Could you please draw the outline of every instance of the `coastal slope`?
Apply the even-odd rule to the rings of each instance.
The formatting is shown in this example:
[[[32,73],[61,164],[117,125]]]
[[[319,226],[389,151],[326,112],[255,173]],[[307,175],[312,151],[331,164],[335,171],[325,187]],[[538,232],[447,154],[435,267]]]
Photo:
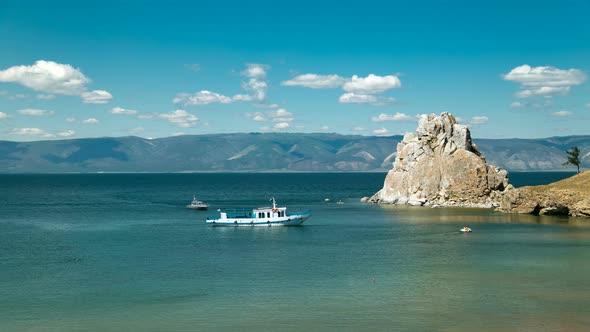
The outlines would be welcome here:
[[[500,205],[499,210],[503,212],[542,215],[564,215],[586,217],[590,217],[590,170],[563,180],[546,185],[538,186],[530,186],[518,188],[509,188],[503,193]]]

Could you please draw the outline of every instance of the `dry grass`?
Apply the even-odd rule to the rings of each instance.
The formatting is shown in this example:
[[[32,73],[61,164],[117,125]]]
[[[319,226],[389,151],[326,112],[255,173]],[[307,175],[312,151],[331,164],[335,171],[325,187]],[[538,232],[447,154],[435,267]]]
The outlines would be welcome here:
[[[546,185],[522,187],[535,192],[543,192],[551,190],[569,190],[579,192],[585,194],[590,194],[590,170],[589,170],[560,181]]]

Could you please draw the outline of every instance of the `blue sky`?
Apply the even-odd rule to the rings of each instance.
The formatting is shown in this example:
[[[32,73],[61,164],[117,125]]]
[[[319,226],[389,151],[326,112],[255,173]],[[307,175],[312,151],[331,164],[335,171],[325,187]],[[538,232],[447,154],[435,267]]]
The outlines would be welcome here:
[[[350,2],[290,1],[105,1],[88,3],[81,1],[6,1],[0,3],[0,140],[25,141],[29,140],[113,136],[167,137],[172,135],[238,132],[331,132],[366,135],[391,135],[414,131],[419,114],[451,112],[471,128],[474,138],[527,138],[589,134],[590,122],[590,19],[590,1],[497,1],[482,3],[475,1],[377,1]]]

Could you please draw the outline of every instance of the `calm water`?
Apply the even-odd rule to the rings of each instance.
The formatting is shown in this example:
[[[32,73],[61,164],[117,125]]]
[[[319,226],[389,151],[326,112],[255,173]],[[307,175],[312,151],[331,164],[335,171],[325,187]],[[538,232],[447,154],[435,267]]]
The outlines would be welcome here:
[[[382,186],[384,174],[190,174],[100,175],[0,175],[0,331],[226,331],[235,330],[278,331],[324,330],[443,331],[587,331],[590,324],[590,228],[584,219],[503,215],[488,210],[412,208],[358,204],[359,197],[370,195]],[[271,195],[291,208],[310,207],[314,214],[302,227],[280,228],[217,228],[205,226],[204,219],[218,208],[267,205]],[[570,175],[562,173],[514,173],[510,182],[520,185],[546,183]],[[194,194],[211,204],[210,211],[200,212],[184,209]],[[475,231],[467,235],[459,234],[458,229],[467,224]],[[344,205],[322,202],[325,197],[345,201]]]

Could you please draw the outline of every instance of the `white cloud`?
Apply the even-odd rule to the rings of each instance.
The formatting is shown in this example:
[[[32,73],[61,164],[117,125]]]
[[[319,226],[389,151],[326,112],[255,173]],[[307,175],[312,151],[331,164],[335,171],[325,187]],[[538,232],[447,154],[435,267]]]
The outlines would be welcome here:
[[[373,130],[373,133],[378,136],[385,136],[389,134],[390,133],[387,129],[382,127],[382,128],[377,129]]]
[[[347,92],[355,93],[360,94],[375,94],[383,92],[392,89],[401,88],[401,82],[397,76],[393,75],[383,76],[379,76],[371,74],[364,78],[354,75],[349,81],[344,84],[343,89]]]
[[[68,64],[61,64],[51,61],[38,60],[31,66],[20,65],[22,66],[15,66],[0,71],[0,82],[10,82],[17,83],[37,91],[67,95],[80,95],[85,89],[85,85],[91,82],[80,70],[75,68]]]
[[[75,135],[75,131],[71,130],[67,130],[63,131],[57,134],[60,137],[70,137]]]
[[[323,125],[325,126],[321,126],[319,129],[322,131],[329,131],[330,129],[330,127]]]
[[[139,111],[129,109],[125,109],[120,107],[115,107],[109,111],[110,113],[115,114],[131,115],[139,113],[137,112]]]
[[[259,64],[247,64],[247,68],[241,73],[244,76],[253,78],[262,79],[266,77],[266,71],[269,67],[267,65]]]
[[[241,84],[241,87],[249,94],[237,94],[232,97],[205,90],[194,93],[178,93],[173,100],[173,103],[177,104],[181,104],[185,106],[198,105],[206,105],[214,103],[222,103],[227,104],[235,102],[239,102],[252,101],[258,104],[263,103],[266,98],[266,94],[268,86],[267,82],[264,80],[266,76],[266,70],[270,67],[260,64],[247,64],[247,68],[241,72],[241,75],[249,79]]]
[[[484,124],[488,122],[489,120],[489,118],[485,116],[475,116],[471,118],[469,122],[471,124]]]
[[[36,97],[38,99],[48,100],[55,99],[56,97],[55,95],[51,94],[37,94]]]
[[[251,117],[254,121],[261,122],[266,122],[270,121],[275,122],[292,122],[294,119],[292,113],[282,108],[273,111],[263,112],[247,113],[246,116]]]
[[[512,102],[510,105],[511,108],[517,108],[524,107],[525,105],[525,103],[519,102]]]
[[[280,123],[276,123],[272,128],[275,130],[289,129],[290,125],[288,122],[278,122]]]
[[[521,84],[522,91],[517,92],[515,96],[519,98],[526,98],[537,95],[542,95],[549,96],[556,93],[563,94],[567,94],[570,90],[570,86],[579,85],[585,82],[587,77],[585,73],[578,69],[569,69],[565,70],[554,67],[548,66],[532,67],[526,64],[512,69],[509,73],[502,76],[504,80],[516,82]]]
[[[9,115],[3,112],[0,112],[0,120],[6,119],[10,117]]]
[[[112,96],[108,91],[102,90],[96,90],[89,92],[85,92],[81,94],[84,103],[91,104],[104,104],[110,102],[113,97]]]
[[[366,128],[358,126],[357,127],[353,127],[352,130],[353,131],[360,131],[358,132],[362,131],[365,131],[366,129]]]
[[[184,93],[180,93],[173,99],[173,103],[177,104],[180,103],[186,106],[191,105],[205,105],[213,103],[231,103],[232,99],[226,96],[216,93],[204,90],[192,94]]]
[[[69,117],[71,118],[66,118],[65,121],[68,122],[72,123],[78,121],[74,118],[73,118]]]
[[[308,74],[304,74],[294,77],[293,79],[281,82],[281,85],[286,86],[301,86],[314,89],[336,88],[342,86],[346,80],[338,75],[328,75]]]
[[[555,112],[551,114],[552,116],[557,117],[566,117],[572,115],[573,113],[569,111],[562,110],[562,111]]]
[[[157,114],[159,118],[164,119],[178,126],[183,128],[187,128],[194,127],[199,120],[199,118],[194,115],[189,113],[184,110],[179,109],[168,113]]]
[[[55,136],[41,129],[37,128],[14,128],[11,133],[17,135],[29,136],[33,136],[45,138],[53,137]]]
[[[544,95],[549,96],[553,94],[557,94],[558,93],[562,95],[569,93],[571,87],[542,87],[534,89],[528,89],[522,90],[514,94],[515,97],[520,98],[526,98],[537,95]]]
[[[172,133],[171,136],[181,136],[186,134],[183,132],[174,132],[176,133]]]
[[[580,85],[586,80],[586,76],[584,72],[578,69],[572,69],[564,70],[549,66],[532,67],[526,64],[514,68],[507,74],[502,77],[506,80],[517,82],[524,86],[542,87],[553,86],[565,86]]]
[[[398,122],[412,122],[417,121],[417,118],[415,117],[410,116],[403,113],[396,112],[395,114],[391,114],[391,115],[384,113],[378,114],[380,115],[376,117],[372,117],[372,121],[375,122],[395,121]]]
[[[20,109],[22,110],[18,110],[17,112],[23,115],[36,116],[41,116],[50,115],[55,114],[53,113],[55,112],[46,110],[38,109]]]
[[[391,97],[378,96],[367,94],[359,94],[350,92],[344,94],[339,97],[339,103],[364,103],[369,104],[375,106],[381,106],[386,105],[395,101],[395,99]]]
[[[82,121],[83,124],[95,124],[100,123],[98,122],[100,121],[95,118],[89,118],[87,119]]]

